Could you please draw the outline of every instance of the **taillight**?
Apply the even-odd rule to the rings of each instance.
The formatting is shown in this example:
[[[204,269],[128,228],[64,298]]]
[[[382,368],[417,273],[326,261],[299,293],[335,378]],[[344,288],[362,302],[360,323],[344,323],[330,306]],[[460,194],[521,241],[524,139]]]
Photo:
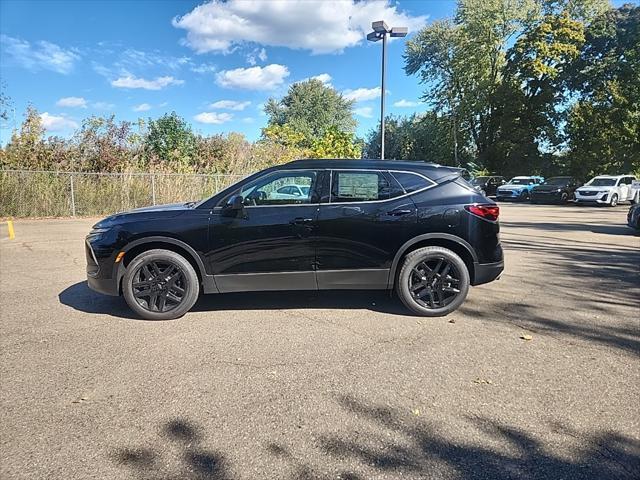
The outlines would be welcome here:
[[[499,206],[494,204],[473,204],[469,205],[465,205],[465,209],[471,213],[477,216],[490,221],[497,221],[499,216]]]

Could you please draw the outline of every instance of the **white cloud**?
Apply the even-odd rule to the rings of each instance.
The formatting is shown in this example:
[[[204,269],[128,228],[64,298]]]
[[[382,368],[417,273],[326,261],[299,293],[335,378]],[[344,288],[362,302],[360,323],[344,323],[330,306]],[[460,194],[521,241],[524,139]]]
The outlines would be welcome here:
[[[358,108],[354,109],[354,113],[359,116],[366,118],[372,118],[372,107],[360,107],[362,108]]]
[[[210,73],[217,71],[217,69],[216,65],[204,63],[196,65],[194,65],[190,68],[193,72],[201,74]]]
[[[110,110],[114,108],[116,106],[112,103],[100,101],[99,101],[98,102],[94,102],[91,106],[96,109],[103,110]]]
[[[149,80],[142,78],[138,78],[130,74],[126,74],[126,75],[111,81],[111,85],[115,87],[122,88],[137,89],[139,88],[149,90],[159,90],[167,86],[174,85],[180,85],[185,82],[182,80],[176,79],[171,76],[158,77],[153,80]]]
[[[74,107],[87,108],[87,101],[82,97],[64,97],[59,99],[56,103],[57,106],[62,107],[68,107],[72,108]]]
[[[419,105],[417,102],[410,101],[403,99],[402,99],[392,104],[395,107],[404,108],[415,107]]]
[[[246,59],[249,64],[253,66],[257,64],[257,59],[261,61],[261,62],[265,62],[267,59],[267,54],[265,48],[260,49],[256,48],[246,56]]]
[[[133,107],[133,111],[140,112],[147,111],[151,109],[153,107],[149,104],[147,103],[143,103]]]
[[[23,67],[33,71],[44,70],[49,70],[66,75],[72,71],[76,62],[80,59],[80,55],[74,49],[65,49],[53,43],[45,41],[40,41],[33,43],[6,35],[2,34],[0,37],[1,50]]]
[[[254,118],[250,117],[246,117],[242,119],[243,124],[244,123],[248,123],[246,124],[254,123]]]
[[[224,109],[237,111],[241,111],[251,104],[250,100],[242,102],[231,100],[221,100],[211,104],[209,108],[216,109]]]
[[[221,124],[232,120],[233,115],[228,113],[208,112],[203,112],[195,115],[194,119],[200,123],[211,124]]]
[[[421,28],[426,22],[427,16],[412,16],[402,11],[390,0],[373,0],[368,2],[352,0],[276,0],[252,2],[240,0],[215,0],[198,6],[182,17],[175,17],[172,22],[174,27],[186,30],[186,38],[182,42],[199,53],[212,52],[228,53],[235,45],[252,42],[264,45],[310,50],[314,54],[338,52],[361,43],[371,28],[371,22],[383,18],[391,26],[407,26],[411,32]]]
[[[332,78],[330,74],[326,73],[321,74],[310,77],[305,78],[299,81],[299,82],[303,82],[308,81],[313,79],[318,80],[327,86],[331,86],[331,82]]]
[[[43,112],[40,116],[42,122],[42,126],[47,130],[52,131],[58,131],[68,129],[66,128],[74,129],[78,128],[78,124],[74,121],[64,116],[60,116],[52,115],[47,112]]]
[[[176,57],[162,54],[158,51],[145,51],[128,48],[121,53],[118,60],[115,64],[115,66],[126,70],[130,68],[139,68],[162,67],[174,70],[178,70],[183,66],[191,63],[190,57]]]
[[[375,99],[380,97],[381,93],[381,87],[376,87],[372,88],[360,88],[353,90],[344,90],[343,95],[346,99],[351,100],[358,102]]]
[[[240,68],[220,72],[216,76],[217,83],[223,87],[256,90],[270,90],[275,88],[283,83],[285,78],[289,76],[289,71],[287,67],[279,64],[271,64],[264,67],[257,66],[248,68]]]

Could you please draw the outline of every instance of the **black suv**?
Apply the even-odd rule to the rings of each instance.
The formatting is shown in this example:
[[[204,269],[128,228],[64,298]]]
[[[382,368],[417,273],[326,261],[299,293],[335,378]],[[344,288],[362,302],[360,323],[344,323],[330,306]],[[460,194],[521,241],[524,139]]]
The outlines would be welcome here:
[[[484,195],[488,197],[491,196],[496,196],[497,190],[498,187],[504,185],[507,181],[501,176],[480,176],[472,179],[471,184]]]
[[[184,315],[193,305],[200,293],[277,290],[395,289],[406,306],[416,314],[427,316],[445,315],[462,305],[470,286],[494,281],[503,270],[503,252],[499,241],[498,206],[488,201],[462,178],[460,169],[418,162],[335,160],[300,160],[261,171],[199,203],[186,203],[144,208],[114,215],[97,223],[86,239],[88,285],[94,290],[111,295],[123,294],[131,309],[146,319],[171,319]]]
[[[535,186],[531,189],[530,196],[531,203],[565,203],[575,198],[575,190],[582,184],[572,177],[563,176],[548,178],[541,184]]]

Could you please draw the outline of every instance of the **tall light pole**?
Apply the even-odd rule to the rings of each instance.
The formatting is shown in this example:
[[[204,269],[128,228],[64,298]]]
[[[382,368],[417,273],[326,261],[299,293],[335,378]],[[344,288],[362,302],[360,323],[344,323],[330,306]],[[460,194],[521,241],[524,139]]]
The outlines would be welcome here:
[[[394,37],[405,37],[408,32],[408,27],[395,27],[389,28],[384,21],[377,21],[372,23],[373,32],[370,32],[367,36],[367,40],[375,42],[382,40],[382,61],[381,100],[381,159],[385,159],[385,80],[386,58],[386,43],[387,35]]]

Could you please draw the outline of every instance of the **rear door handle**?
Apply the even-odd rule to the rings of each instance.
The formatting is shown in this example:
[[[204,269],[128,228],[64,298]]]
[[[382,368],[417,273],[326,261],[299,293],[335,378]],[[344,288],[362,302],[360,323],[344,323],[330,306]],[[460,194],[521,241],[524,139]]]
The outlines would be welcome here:
[[[410,209],[399,209],[397,210],[393,210],[388,212],[388,215],[393,216],[400,216],[412,214],[414,211]]]
[[[362,208],[355,206],[351,206],[349,207],[343,207],[342,211],[344,215],[358,215],[363,213],[363,212]]]

